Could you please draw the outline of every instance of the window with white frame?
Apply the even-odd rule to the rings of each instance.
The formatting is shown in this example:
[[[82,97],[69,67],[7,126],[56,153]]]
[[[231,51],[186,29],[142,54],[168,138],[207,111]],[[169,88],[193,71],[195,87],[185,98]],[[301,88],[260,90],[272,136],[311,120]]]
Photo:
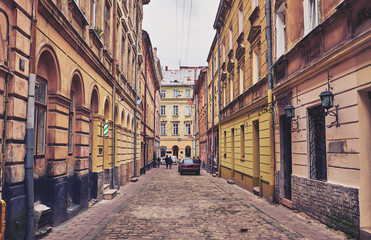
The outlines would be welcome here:
[[[188,88],[186,91],[186,98],[191,98],[191,92]]]
[[[260,76],[259,61],[259,54],[258,49],[254,49],[252,53],[252,76],[253,84],[256,84],[259,80]]]
[[[173,90],[173,97],[176,98],[180,97],[180,95],[179,90]]]
[[[74,128],[74,109],[75,105],[74,96],[75,95],[73,91],[71,91],[70,94],[70,100],[71,100],[69,113],[69,117],[68,134],[68,154],[72,154],[73,152],[73,146]]]
[[[231,78],[229,79],[230,91],[230,102],[234,101],[233,100],[233,79]]]
[[[161,116],[165,116],[166,114],[166,106],[162,105],[160,111]]]
[[[178,106],[177,105],[173,105],[173,116],[178,116]]]
[[[286,47],[286,32],[285,13],[285,4],[281,4],[276,13],[276,35],[277,33],[276,40],[276,59],[278,59],[281,55],[285,53]]]
[[[185,134],[187,135],[191,135],[191,124],[187,123],[186,126],[186,130]]]
[[[161,98],[166,98],[166,91],[163,89],[161,89]]]
[[[222,47],[222,52],[223,62],[225,62],[226,51],[225,50],[225,42],[223,42]]]
[[[166,135],[166,124],[165,123],[161,123],[161,126],[160,131],[161,135]]]
[[[178,131],[178,123],[174,123],[173,126],[173,135],[178,135],[179,134]]]
[[[35,88],[35,109],[34,113],[35,118],[34,137],[34,155],[39,156],[45,155],[46,123],[47,100],[47,86],[46,82],[38,78],[36,81]]]
[[[254,10],[257,6],[258,8],[258,0],[252,0],[252,10]]]
[[[185,112],[185,116],[191,116],[191,106],[190,105],[186,105]]]
[[[96,13],[96,0],[91,0],[91,27],[94,28],[95,26],[96,16],[95,11]]]
[[[303,0],[304,16],[304,33],[307,34],[318,25],[319,19],[319,7],[318,0]]]
[[[231,50],[233,47],[233,33],[232,24],[229,29],[229,49]]]
[[[242,31],[243,33],[243,5],[241,4],[238,11],[239,27],[239,33],[240,35]]]
[[[243,66],[240,66],[239,69],[239,81],[240,87],[239,85],[240,94],[242,94],[244,89],[244,70]]]

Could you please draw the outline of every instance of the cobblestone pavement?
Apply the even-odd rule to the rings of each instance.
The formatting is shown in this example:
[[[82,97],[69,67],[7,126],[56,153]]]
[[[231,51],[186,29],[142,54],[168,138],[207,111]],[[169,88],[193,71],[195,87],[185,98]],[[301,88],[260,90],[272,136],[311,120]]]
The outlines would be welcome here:
[[[110,201],[103,201],[62,225],[56,228],[44,239],[181,239],[315,239],[344,239],[344,234],[338,234],[322,225],[299,215],[282,206],[272,205],[237,186],[227,184],[224,179],[211,177],[208,173],[202,171],[200,176],[194,175],[179,175],[176,165],[171,169],[165,169],[162,165],[160,169],[151,169],[147,174],[140,177],[138,183],[131,183],[121,188],[119,196]]]

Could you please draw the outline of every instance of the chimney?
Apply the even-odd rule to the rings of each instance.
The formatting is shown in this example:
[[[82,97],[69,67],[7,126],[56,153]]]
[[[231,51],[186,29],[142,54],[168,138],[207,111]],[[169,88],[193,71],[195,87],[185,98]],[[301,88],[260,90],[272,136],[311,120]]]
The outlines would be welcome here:
[[[158,48],[154,47],[153,56],[154,54],[154,59],[158,58],[157,57],[157,49]]]

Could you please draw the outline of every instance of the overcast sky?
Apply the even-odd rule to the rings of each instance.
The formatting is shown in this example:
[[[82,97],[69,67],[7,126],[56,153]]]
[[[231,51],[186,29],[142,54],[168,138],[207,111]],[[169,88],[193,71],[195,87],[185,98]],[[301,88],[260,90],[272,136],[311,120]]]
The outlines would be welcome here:
[[[206,60],[214,37],[216,32],[213,28],[213,25],[219,4],[219,0],[151,0],[149,4],[144,6],[144,10],[143,29],[148,32],[151,40],[152,46],[157,48],[162,67],[169,66],[170,69],[176,69],[180,66],[207,66]]]

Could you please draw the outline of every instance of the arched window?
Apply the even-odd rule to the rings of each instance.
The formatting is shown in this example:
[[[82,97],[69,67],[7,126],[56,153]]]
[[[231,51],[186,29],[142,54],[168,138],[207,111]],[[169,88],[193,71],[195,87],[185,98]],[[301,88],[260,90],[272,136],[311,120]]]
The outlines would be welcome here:
[[[190,146],[186,146],[185,151],[185,156],[187,157],[191,157],[191,147]]]
[[[34,145],[35,143],[34,151],[34,155],[41,156],[45,154],[45,133],[46,127],[47,95],[47,85],[46,80],[38,76],[35,86],[35,124]]]

